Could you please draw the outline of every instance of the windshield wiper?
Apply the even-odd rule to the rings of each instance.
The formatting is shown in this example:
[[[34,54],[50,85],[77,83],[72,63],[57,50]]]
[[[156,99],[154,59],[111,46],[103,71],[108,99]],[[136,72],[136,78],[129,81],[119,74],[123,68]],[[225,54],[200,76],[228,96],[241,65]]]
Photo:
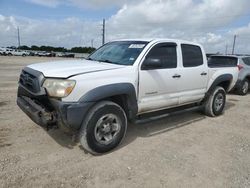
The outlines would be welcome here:
[[[86,60],[90,60],[93,61],[93,59],[89,57],[87,58],[86,59]]]
[[[107,59],[104,60],[100,59],[102,60],[98,60],[98,61],[107,63],[116,64],[118,64]]]

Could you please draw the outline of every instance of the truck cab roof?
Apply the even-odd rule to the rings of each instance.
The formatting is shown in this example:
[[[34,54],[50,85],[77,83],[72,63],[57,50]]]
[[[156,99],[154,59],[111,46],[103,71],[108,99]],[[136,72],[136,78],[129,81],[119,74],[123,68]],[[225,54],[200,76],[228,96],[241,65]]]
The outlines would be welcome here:
[[[141,41],[150,43],[150,42],[154,43],[159,42],[169,42],[180,43],[191,44],[199,46],[201,46],[200,44],[193,42],[192,42],[185,40],[178,39],[162,38],[135,38],[133,39],[120,39],[111,41],[111,42],[122,41]]]

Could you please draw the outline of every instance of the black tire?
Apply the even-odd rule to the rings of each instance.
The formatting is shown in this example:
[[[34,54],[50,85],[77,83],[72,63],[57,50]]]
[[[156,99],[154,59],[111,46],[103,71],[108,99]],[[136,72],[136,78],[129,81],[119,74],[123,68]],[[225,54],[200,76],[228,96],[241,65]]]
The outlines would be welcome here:
[[[243,96],[247,94],[249,89],[249,80],[245,79],[241,82],[241,83],[237,91],[238,91],[238,94]]]
[[[102,101],[94,105],[88,113],[82,125],[79,136],[80,142],[84,149],[90,153],[96,155],[105,153],[110,151],[115,148],[120,144],[126,133],[127,127],[127,119],[126,115],[124,111],[120,106],[115,103],[108,101]],[[109,136],[114,137],[110,141],[106,141],[105,136]],[[117,130],[113,130],[115,124]],[[115,133],[111,133],[115,131]],[[108,133],[104,132],[107,131]],[[114,118],[114,120],[111,119]],[[107,130],[104,129],[107,128]]]
[[[226,93],[223,87],[217,86],[211,93],[210,95],[206,100],[204,104],[204,111],[205,115],[212,117],[218,116],[222,114],[224,111],[224,109],[226,101]]]

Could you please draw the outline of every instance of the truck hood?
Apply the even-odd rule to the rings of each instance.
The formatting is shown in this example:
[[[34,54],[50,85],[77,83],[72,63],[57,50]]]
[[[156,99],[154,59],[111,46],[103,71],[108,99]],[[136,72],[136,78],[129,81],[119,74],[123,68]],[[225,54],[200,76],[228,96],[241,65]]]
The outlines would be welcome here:
[[[99,62],[95,61],[85,60],[67,60],[65,61],[58,61],[41,63],[33,64],[28,66],[29,68],[42,72],[45,77],[67,78],[68,78],[75,75],[84,74],[93,72],[109,70],[122,68],[126,66],[121,65],[117,65],[106,63]]]

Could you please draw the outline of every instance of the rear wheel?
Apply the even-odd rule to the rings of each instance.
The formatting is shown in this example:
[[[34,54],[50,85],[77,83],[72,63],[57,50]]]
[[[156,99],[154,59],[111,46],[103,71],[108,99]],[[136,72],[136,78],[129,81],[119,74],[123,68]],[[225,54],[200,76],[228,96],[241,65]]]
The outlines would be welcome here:
[[[84,149],[93,154],[100,154],[108,152],[116,147],[120,144],[122,140],[125,135],[127,128],[127,120],[126,115],[124,111],[120,106],[115,103],[108,101],[103,101],[96,104],[90,111],[86,117],[82,125],[80,132],[80,142]]]
[[[204,112],[207,116],[214,117],[222,114],[224,110],[226,99],[226,93],[223,87],[217,86],[210,95],[205,102],[204,107]]]
[[[241,84],[239,88],[238,89],[238,94],[241,95],[246,95],[248,93],[249,87],[249,81],[246,79],[244,79]]]

